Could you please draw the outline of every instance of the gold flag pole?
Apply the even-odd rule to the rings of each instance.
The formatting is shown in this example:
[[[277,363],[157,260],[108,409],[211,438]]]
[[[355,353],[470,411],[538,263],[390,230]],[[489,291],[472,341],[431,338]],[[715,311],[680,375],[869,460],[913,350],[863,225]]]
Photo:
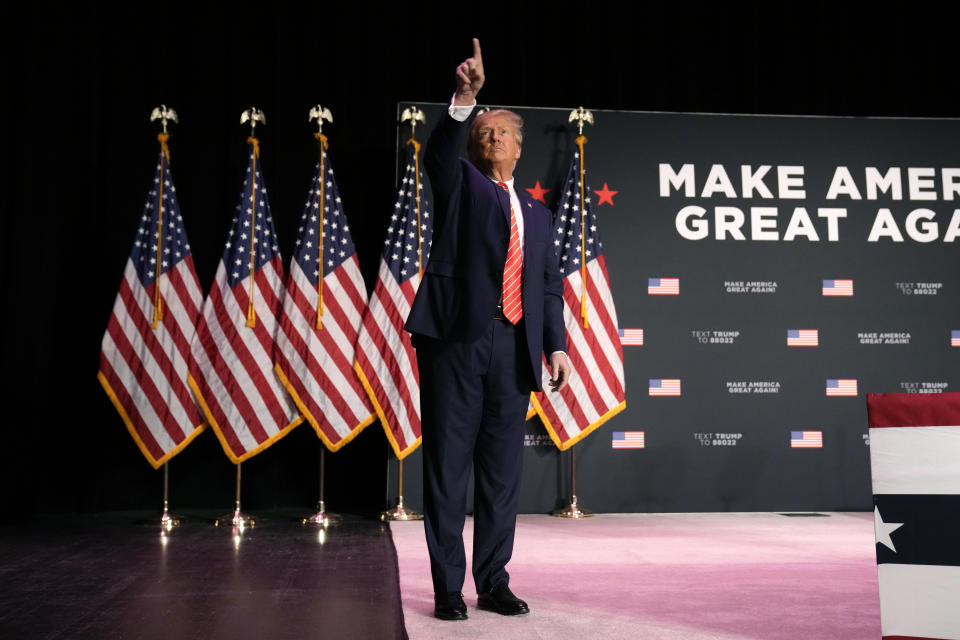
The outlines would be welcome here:
[[[411,131],[411,136],[407,143],[413,145],[414,149],[415,175],[415,195],[417,211],[418,261],[418,274],[421,279],[423,275],[421,204],[418,155],[421,147],[415,139],[415,129],[418,122],[425,123],[426,118],[422,110],[414,106],[404,109],[401,115],[401,123],[410,121]],[[381,513],[381,521],[388,521],[393,520],[404,521],[419,520],[423,519],[423,515],[406,507],[403,494],[403,459],[398,459],[398,498],[397,505],[392,509],[387,510]]]
[[[587,304],[587,282],[585,244],[585,231],[586,218],[584,146],[588,139],[583,135],[583,123],[593,124],[593,114],[581,106],[570,113],[569,122],[577,121],[578,131],[578,136],[575,140],[579,149],[579,169],[580,203],[581,222],[580,226],[581,262],[581,306],[580,313],[584,328],[589,328]]]
[[[328,138],[322,133],[323,121],[332,122],[332,112],[318,103],[309,110],[308,121],[317,121],[318,131],[313,134],[319,144],[320,160],[320,212],[318,248],[317,254],[318,274],[317,290],[318,300],[315,329],[319,331],[323,329],[321,318],[324,312],[323,303],[323,255],[325,239],[324,221],[325,209],[325,184],[326,180],[325,151],[328,147]],[[329,526],[339,523],[343,519],[339,515],[328,512],[325,506],[325,460],[326,448],[320,441],[319,478],[319,497],[317,505],[317,511],[309,517],[302,519],[302,524],[315,524],[325,529]]]
[[[325,238],[324,222],[325,208],[325,178],[326,174],[325,165],[325,151],[328,147],[328,139],[322,132],[323,121],[326,120],[332,124],[332,114],[329,109],[317,104],[309,112],[308,121],[317,120],[318,130],[313,136],[319,141],[320,147],[320,217],[318,247],[318,282],[317,286],[318,296],[316,323],[316,329],[321,331],[322,327],[321,317],[324,313],[323,306],[323,253]]]
[[[253,144],[253,156],[251,176],[251,232],[249,273],[250,281],[246,326],[253,329],[256,325],[256,316],[254,304],[255,282],[255,254],[256,232],[256,195],[257,191],[256,176],[256,163],[259,156],[259,142],[255,135],[255,128],[258,121],[265,125],[265,114],[253,106],[241,113],[241,125],[250,122],[251,130],[247,142]]]
[[[401,521],[422,520],[424,516],[420,513],[407,508],[404,503],[403,488],[403,460],[398,458],[398,501],[396,506],[381,513],[380,517],[381,521]]]
[[[162,224],[163,216],[163,196],[165,180],[165,168],[162,159],[160,167],[161,173],[159,187],[157,193],[157,238],[155,262],[155,275],[154,315],[152,320],[151,329],[156,330],[162,318],[162,300],[160,282],[160,278],[162,270],[163,230]],[[161,147],[161,151],[169,165],[170,155],[167,143],[169,136],[167,129],[167,121],[178,122],[178,118],[175,111],[162,104],[152,110],[150,121],[161,120],[162,131],[157,137]]]
[[[175,527],[180,525],[181,521],[180,517],[172,516],[169,511],[169,462],[163,464],[163,510],[160,522],[162,531],[169,531]]]
[[[164,164],[161,159],[161,173],[160,182],[157,193],[157,248],[155,260],[155,280],[154,313],[151,325],[152,329],[156,331],[162,319],[162,299],[160,281],[162,266],[163,226],[163,194],[166,177]],[[160,120],[162,129],[157,137],[162,153],[168,164],[170,163],[170,154],[167,142],[169,138],[167,127],[168,122],[178,123],[178,116],[175,110],[162,104],[151,111],[150,122]],[[163,464],[163,512],[160,520],[161,530],[168,532],[180,524],[181,519],[169,513],[169,462]]]
[[[411,128],[411,136],[407,143],[414,146],[415,180],[415,197],[417,210],[418,270],[418,275],[422,280],[423,274],[422,232],[421,209],[421,185],[419,179],[419,160],[418,155],[421,148],[420,144],[415,138],[415,129],[418,122],[425,123],[425,116],[423,111],[416,106],[412,106],[403,110],[401,117],[401,123],[409,121]]]
[[[580,211],[581,217],[580,227],[581,255],[581,306],[580,313],[584,328],[589,329],[587,301],[587,283],[585,243],[586,214],[584,148],[587,139],[583,134],[584,123],[592,125],[594,121],[592,113],[582,107],[571,111],[568,122],[577,122],[578,130],[578,136],[575,140],[578,146],[579,152]],[[580,519],[593,516],[593,513],[579,506],[576,490],[576,443],[570,449],[570,459],[571,495],[569,504],[565,507],[554,512],[554,516],[563,518]]]

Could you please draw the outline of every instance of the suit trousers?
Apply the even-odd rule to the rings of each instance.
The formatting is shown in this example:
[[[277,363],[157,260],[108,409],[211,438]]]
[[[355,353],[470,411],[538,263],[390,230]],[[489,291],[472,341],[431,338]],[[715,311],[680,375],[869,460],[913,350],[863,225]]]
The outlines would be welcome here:
[[[522,468],[525,415],[529,400],[531,375],[522,318],[516,326],[496,318],[480,338],[470,344],[418,338],[417,355],[420,375],[425,529],[435,594],[462,591],[466,565],[462,533],[466,512],[466,492],[470,467],[473,462],[475,488],[472,574],[478,594],[488,591],[497,583],[510,581],[505,567],[512,554]]]

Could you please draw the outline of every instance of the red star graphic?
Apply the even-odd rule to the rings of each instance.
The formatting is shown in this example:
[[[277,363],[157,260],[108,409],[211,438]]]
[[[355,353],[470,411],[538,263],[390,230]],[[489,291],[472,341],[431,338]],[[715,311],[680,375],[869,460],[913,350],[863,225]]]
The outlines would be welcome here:
[[[595,190],[594,193],[599,196],[598,207],[606,202],[613,206],[614,206],[613,200],[613,196],[620,192],[618,191],[609,189],[606,182],[605,182],[602,190]]]
[[[531,188],[527,188],[524,190],[528,191],[533,198],[540,201],[546,205],[545,195],[549,190],[541,187],[539,180],[537,180],[535,187]]]

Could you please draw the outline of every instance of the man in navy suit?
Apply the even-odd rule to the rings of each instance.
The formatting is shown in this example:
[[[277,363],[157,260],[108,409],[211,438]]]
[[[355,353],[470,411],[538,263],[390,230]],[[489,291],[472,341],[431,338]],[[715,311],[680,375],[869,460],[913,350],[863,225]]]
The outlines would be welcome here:
[[[457,87],[447,115],[440,120],[426,145],[425,164],[434,191],[435,211],[430,258],[406,323],[417,351],[421,394],[425,528],[435,595],[435,616],[456,621],[467,617],[462,592],[466,565],[462,533],[465,518],[468,471],[472,462],[475,479],[473,573],[479,607],[507,615],[526,614],[530,608],[510,591],[505,567],[512,554],[523,455],[523,427],[530,391],[541,389],[541,360],[548,354],[553,390],[565,387],[571,372],[565,352],[562,282],[553,251],[551,213],[521,189],[514,189],[513,172],[522,150],[522,118],[506,110],[495,110],[467,122],[485,79],[479,41],[473,39],[474,55],[457,67]],[[466,138],[469,162],[458,156]]]

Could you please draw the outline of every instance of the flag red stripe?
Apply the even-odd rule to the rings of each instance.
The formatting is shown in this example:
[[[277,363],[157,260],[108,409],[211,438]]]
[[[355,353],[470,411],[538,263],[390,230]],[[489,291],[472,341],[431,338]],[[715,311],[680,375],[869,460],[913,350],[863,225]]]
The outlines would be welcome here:
[[[204,318],[198,328],[198,338],[215,372],[226,374],[226,378],[220,376],[220,382],[229,395],[228,399],[235,407],[245,422],[248,431],[258,443],[265,441],[268,437],[243,388],[239,383],[226,360],[223,356]],[[244,369],[256,386],[257,375],[256,364],[246,347],[240,339],[224,305],[221,289],[218,282],[210,291],[209,297],[215,317],[229,349],[233,352],[233,357]],[[214,416],[231,449],[238,457],[247,452],[246,448],[237,435],[226,412],[221,407],[221,412]],[[210,406],[210,396],[216,395],[205,381],[200,386],[205,399]]]
[[[386,284],[381,281],[384,277],[392,277],[388,270],[381,269],[381,279],[374,291],[374,295],[380,303],[387,316],[391,333],[402,345],[408,361],[412,364],[416,362],[415,350],[412,345],[409,335],[403,328],[406,321],[397,304]],[[415,294],[409,280],[398,287],[399,291],[403,294],[407,304],[407,309],[411,305]],[[417,387],[419,388],[419,374],[415,364],[412,368]],[[382,342],[374,341],[381,348],[389,342],[384,333]],[[370,318],[374,323],[377,320]],[[393,286],[397,287],[396,281]]]
[[[152,334],[151,321],[146,318],[136,299],[128,281],[124,278],[120,285],[118,296],[123,303],[126,318],[128,318],[153,356],[163,376],[170,379],[176,376],[172,363],[157,340]],[[154,287],[151,285],[147,290],[140,289],[152,297],[150,290]],[[121,320],[115,315],[110,319]],[[116,329],[122,334],[119,324]],[[135,374],[140,377],[138,370],[134,370]],[[123,340],[129,344],[125,335]]]
[[[191,324],[184,328],[172,313],[164,313],[163,320],[164,325],[173,338],[178,350],[186,363],[190,360],[190,343],[196,319],[200,311],[194,307],[193,301],[186,288],[188,284],[184,283],[183,274],[179,266],[167,272],[176,300],[170,300],[164,295],[164,301],[167,308],[178,306],[178,314],[185,320],[191,320]],[[186,334],[183,329],[187,329],[192,333]]]
[[[598,285],[593,276],[592,269],[588,268],[593,286],[589,289],[590,299],[594,304],[594,308],[599,316],[611,344],[615,350],[621,363],[623,359],[618,330],[617,322],[601,292]],[[601,255],[595,261],[601,270],[604,290],[608,293],[610,305],[613,304],[607,269],[605,261],[605,256]],[[623,387],[618,378],[616,387]],[[618,396],[623,397],[622,389]]]
[[[320,342],[321,350],[330,360],[333,366],[324,368],[311,350],[300,331],[301,327],[309,331],[314,331],[317,310],[311,307],[296,284],[291,281],[287,292],[296,307],[295,311],[302,314],[299,320],[285,317],[281,323],[281,329],[294,350],[303,361],[306,371],[324,391],[339,415],[351,428],[370,415],[357,415],[343,396],[339,388],[344,383],[366,405],[366,396],[352,367],[328,331],[320,330],[312,338]],[[301,400],[328,434],[334,443],[342,438],[327,421],[324,409],[316,402],[303,379],[303,371],[293,366],[290,360],[284,358],[281,367],[290,382],[294,385]],[[336,322],[341,329],[348,322],[339,311],[339,306],[330,305],[327,322]],[[278,350],[276,357],[280,358],[284,355]],[[331,378],[330,373],[337,373],[336,379]]]
[[[341,348],[328,331],[320,330],[315,333],[315,339],[319,340],[323,350],[332,360],[339,373],[360,396],[365,396],[352,365],[352,359],[348,359]],[[331,321],[337,325],[351,345],[356,343],[357,331],[353,329],[349,319],[343,311],[336,296],[324,296],[324,313],[321,317],[321,321],[324,325]],[[292,279],[287,291],[310,331],[314,331],[317,312],[316,307],[307,300],[299,286]],[[303,354],[310,352],[302,335],[298,335],[297,352]],[[314,366],[310,367],[312,374],[330,378],[321,369],[315,358],[311,357]]]
[[[565,402],[573,420],[573,426],[579,427],[590,423],[582,408],[580,400],[572,385],[569,385],[558,393]],[[553,404],[551,397],[557,395],[557,392],[549,391],[540,392],[541,406],[549,406]],[[571,364],[576,371],[579,362],[582,370],[582,361],[579,356],[568,353],[571,358]],[[551,412],[547,412],[551,423],[556,430],[557,425],[555,421],[558,417],[555,409]],[[580,376],[581,384],[589,383],[589,375]],[[566,434],[568,439],[574,435],[569,433],[563,425],[559,425]]]
[[[610,364],[607,356],[593,333],[602,330],[606,335],[611,347],[615,352],[618,359],[622,363],[622,351],[616,326],[609,314],[592,274],[588,268],[587,290],[589,306],[600,318],[599,328],[596,322],[591,322],[589,330],[580,328],[589,344],[597,364],[601,363],[608,366],[600,366],[598,372],[602,375],[607,387],[618,400],[624,400],[624,390],[618,377]],[[580,301],[570,287],[578,305]],[[565,280],[565,294],[569,283]],[[605,407],[601,414],[605,413],[610,407]]]
[[[221,401],[231,406],[242,415],[248,431],[252,420],[260,425],[242,389],[238,389],[237,383],[224,359],[217,348],[212,336],[207,330],[205,321],[201,319],[201,323],[198,327],[197,342],[206,354],[213,370],[210,375],[217,378],[221,387],[228,391],[224,397],[216,393],[202,373],[194,374],[194,379],[227,445],[237,458],[246,453],[246,448],[240,439],[227,413],[227,408]],[[225,379],[218,374],[227,374]]]
[[[595,340],[590,334],[591,330],[578,326],[582,337],[582,342],[576,339],[568,340],[568,354],[575,371],[586,372],[580,378],[586,389],[589,399],[598,415],[603,415],[607,409],[606,405],[597,387],[597,383],[593,374],[599,373],[587,365],[580,353],[581,348],[589,349],[593,352],[596,362],[602,363],[606,360],[601,351],[598,359],[596,353],[600,348],[594,348]],[[568,280],[564,280],[564,299],[570,309],[580,309],[580,302]],[[608,367],[599,366],[600,372],[607,379]],[[579,424],[589,424],[589,419]],[[607,381],[608,388],[615,388],[610,385]]]
[[[398,442],[404,442],[403,448],[409,445],[398,423],[398,413],[403,412],[411,429],[415,435],[419,435],[420,419],[412,403],[408,400],[414,392],[419,395],[419,379],[414,380],[415,387],[411,389],[400,365],[388,343],[399,341],[403,343],[404,353],[408,354],[408,361],[412,371],[417,371],[415,356],[409,357],[412,347],[408,349],[409,337],[396,333],[396,323],[385,328],[391,332],[392,338],[388,338],[371,311],[364,316],[364,327],[370,338],[374,349],[380,356],[390,374],[390,381],[397,390],[401,407],[394,406],[385,388],[385,381],[379,379],[374,364],[363,350],[358,350],[358,360],[375,394],[378,403],[383,410],[389,424],[384,426],[389,428]],[[389,298],[389,294],[378,287],[373,294],[382,302],[384,297]]]
[[[123,407],[138,436],[154,461],[159,460],[167,453],[159,445],[147,426],[144,419],[139,412],[127,389],[105,356],[101,355],[100,371],[106,378],[113,392]]]
[[[356,279],[360,277],[360,268],[357,262],[357,253],[349,261],[353,264],[342,263],[333,274],[340,284],[342,295],[331,296],[339,309],[343,319],[340,327],[350,344],[356,345],[360,329],[360,321],[363,317],[363,311],[367,305],[366,289],[358,290],[357,287],[363,287],[363,280],[355,281],[348,269],[354,270]],[[351,307],[345,306],[348,301]],[[355,315],[356,321],[351,320]],[[324,306],[327,301],[324,297]]]
[[[255,327],[251,328],[242,325],[239,329],[230,320],[229,311],[224,306],[222,310],[218,307],[218,312],[224,332],[235,353],[241,355],[240,359],[258,393],[278,430],[286,426],[288,422],[288,418],[284,410],[283,397],[277,397],[275,391],[282,393],[279,382],[274,379],[275,374],[271,366],[263,367],[251,350],[257,348],[239,333],[249,331],[262,348],[264,360],[272,366],[274,351],[274,342],[272,333],[266,326],[271,319],[265,317],[266,314],[258,313]],[[247,309],[249,299],[243,281],[233,288],[232,293],[241,310]],[[261,269],[258,273],[257,293],[261,293],[264,300],[277,299],[267,293],[270,289],[264,273],[265,269]],[[251,432],[259,443],[269,438],[261,422],[257,421],[256,425],[260,432],[251,427]],[[268,307],[272,313],[277,308],[272,305]]]
[[[134,376],[133,382],[137,385],[150,404],[159,419],[164,430],[175,444],[183,440],[184,436],[182,427],[168,409],[162,395],[149,374],[145,374],[144,366],[136,352],[117,322],[111,318],[107,330],[117,349],[118,353],[127,364]],[[141,415],[137,430],[141,435],[147,432],[157,449],[161,450],[154,436],[149,433],[149,428]],[[129,393],[125,384],[121,381],[120,385]],[[113,372],[112,365],[108,363],[109,369]],[[192,430],[193,425],[189,426],[188,433]],[[114,388],[115,394],[118,389]],[[118,381],[119,377],[115,376]]]
[[[895,427],[954,426],[960,425],[960,392],[947,392],[938,394],[882,393],[867,393],[869,428]]]
[[[321,349],[331,360],[339,375],[349,380],[356,377],[352,367],[352,362],[348,363],[340,347],[327,330],[315,330],[317,310],[305,297],[296,284],[291,282],[287,292],[300,315],[300,321],[304,323],[306,330],[315,332],[313,338],[320,343]],[[298,354],[305,358],[309,358],[308,367],[312,374],[328,378],[322,370],[299,330],[301,326],[299,322],[288,327],[293,331],[284,331],[293,344]],[[321,321],[325,327],[329,323],[334,323],[342,329],[346,320],[332,296],[324,301],[324,313],[321,317]],[[282,323],[281,327],[285,328],[287,323]]]
[[[561,414],[559,408],[562,402],[565,406],[565,413],[572,414],[569,404],[563,396],[567,395],[566,388],[558,394],[551,392],[549,393],[541,392],[538,399],[551,424],[557,436],[563,444],[576,435],[571,433],[566,429],[566,422],[560,418]]]
[[[127,279],[122,279],[118,295],[123,304],[125,314],[139,335],[143,345],[148,349],[157,365],[158,369],[185,411],[192,424],[182,425],[175,421],[173,431],[167,420],[162,421],[164,428],[177,444],[182,439],[184,430],[187,434],[203,421],[190,391],[156,337],[150,323],[138,303]],[[151,404],[156,408],[158,404],[167,410],[166,405],[153,379],[144,369],[144,365],[120,325],[120,319],[113,313],[107,327],[121,355],[127,362],[136,379],[143,386],[143,379],[149,379],[157,396],[150,396]],[[157,416],[162,416],[165,412],[157,411]]]

